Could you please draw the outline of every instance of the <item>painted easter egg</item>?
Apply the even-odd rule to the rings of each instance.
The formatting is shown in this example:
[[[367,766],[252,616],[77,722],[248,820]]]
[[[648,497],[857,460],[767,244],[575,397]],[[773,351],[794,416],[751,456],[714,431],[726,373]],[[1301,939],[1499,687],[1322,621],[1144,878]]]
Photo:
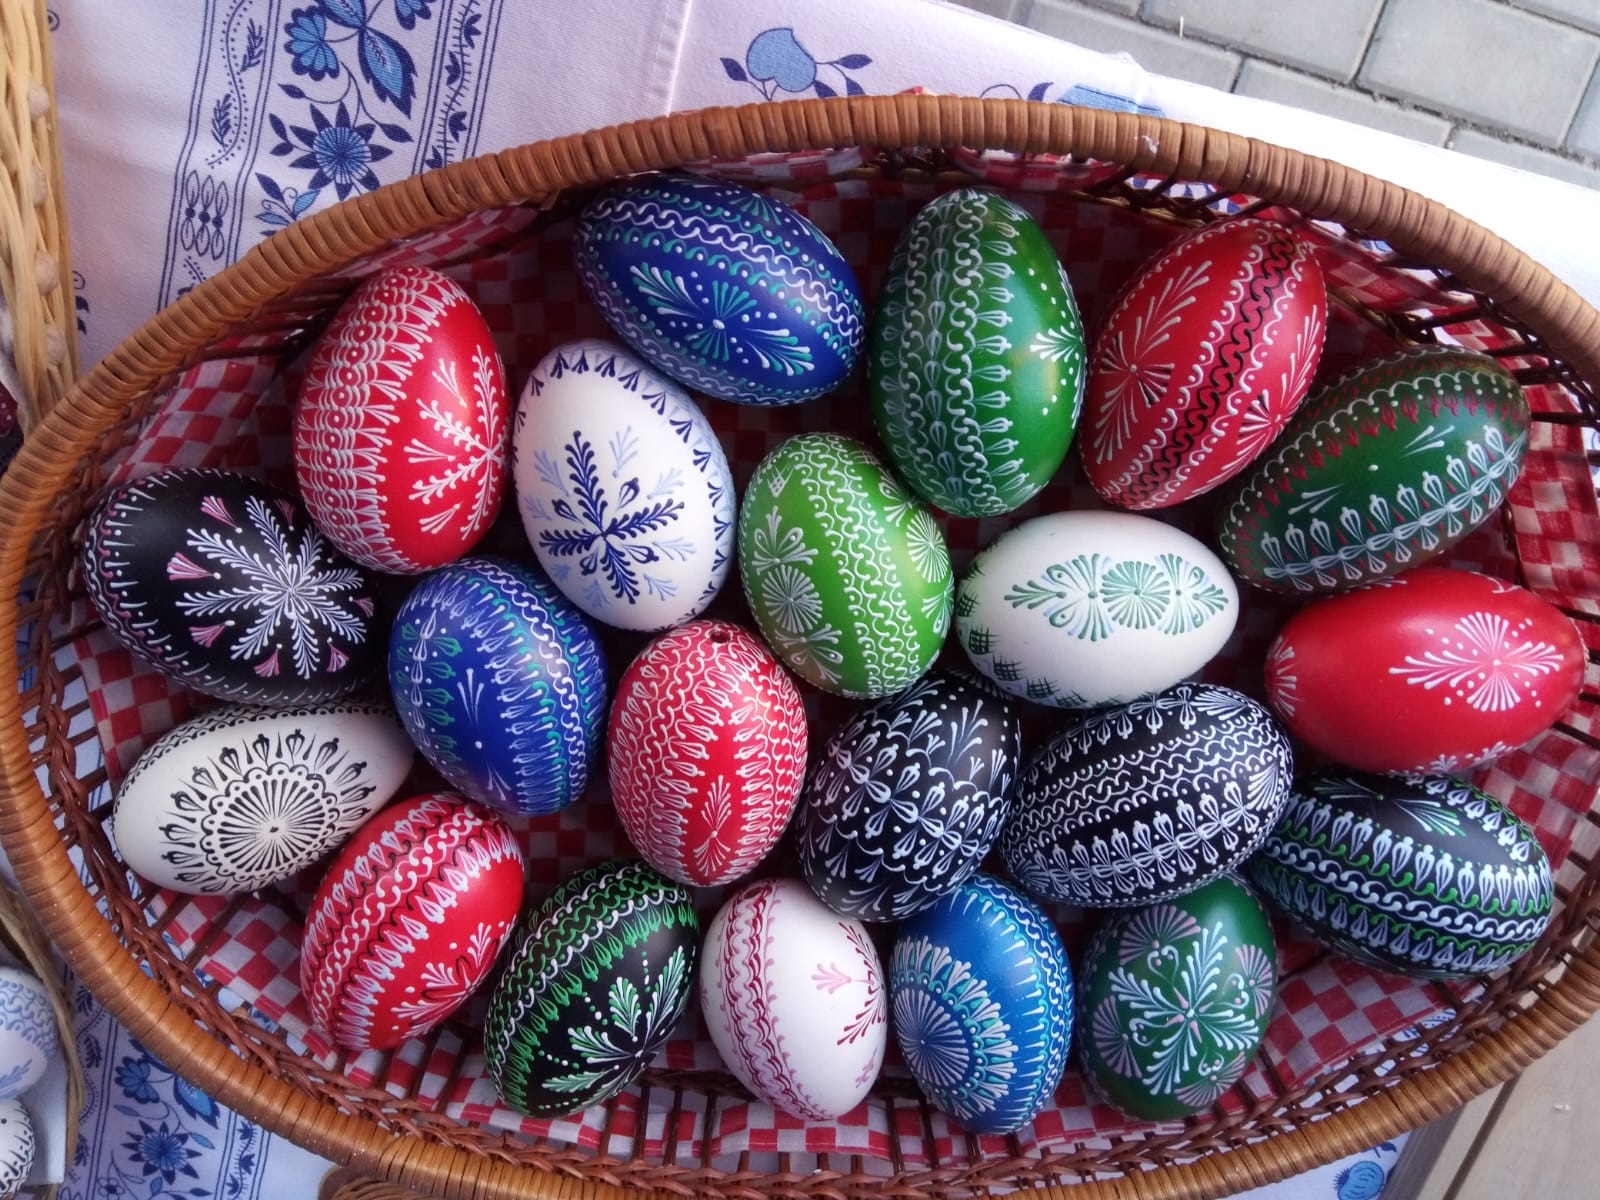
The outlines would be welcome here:
[[[729,883],[753,870],[782,837],[801,788],[807,753],[807,718],[797,686],[756,637],[733,623],[694,621],[655,639],[631,664],[618,685],[606,737],[611,794],[625,832],[644,858],[669,878],[695,887]]]
[[[496,516],[504,489],[509,437],[509,405],[504,372],[486,321],[460,285],[432,268],[410,266],[387,270],[366,280],[336,312],[313,349],[295,409],[293,431],[296,475],[307,509],[328,539],[353,560],[376,571],[411,574],[428,571],[460,558],[481,539]]]
[[[854,274],[828,238],[797,211],[746,187],[687,175],[652,175],[601,191],[580,213],[574,239],[575,264],[589,294],[617,334],[654,367],[690,388],[721,399],[757,405],[785,405],[807,400],[834,389],[850,372],[865,336],[864,311]]]
[[[0,1101],[0,1196],[10,1196],[24,1185],[33,1167],[36,1154],[36,1137],[32,1119],[21,1100],[13,1098]]]
[[[1276,951],[1269,919],[1253,892],[1235,876],[1226,875],[1189,894],[1108,915],[1093,938],[1079,979],[1081,1056],[1087,1076],[1106,1100],[1136,1120],[1177,1120],[1210,1107],[1241,1078],[1262,1042],[1276,995]]]
[[[152,475],[109,493],[87,523],[80,561],[86,589],[108,631],[126,648],[191,688],[217,698],[247,703],[287,705],[335,699],[361,687],[376,665],[381,636],[373,625],[377,600],[366,572],[339,553],[317,530],[301,503],[281,490],[234,472],[183,468]]]
[[[1278,819],[1292,780],[1290,742],[1264,707],[1238,692],[1218,685],[1185,683],[1141,700],[1093,715],[1061,732],[1027,763],[1019,779],[1011,814],[999,844],[1008,871],[1027,889],[1042,898],[1090,907],[1118,907],[1145,904],[1194,890],[1238,864],[1258,847]]]
[[[682,389],[612,343],[589,339],[564,344],[546,355],[530,375],[518,405],[512,451],[515,486],[523,526],[539,562],[556,586],[589,617],[621,628],[650,631],[674,626],[697,615],[710,603],[726,578],[733,549],[736,506],[734,485],[724,453],[707,420]]]
[[[1092,486],[1112,504],[1140,510],[1171,506],[1201,495],[1239,473],[1268,447],[1304,400],[1322,354],[1328,305],[1322,275],[1309,249],[1282,225],[1252,217],[1207,224],[1182,237],[1148,263],[1120,292],[1095,341],[1084,415],[1083,464]]]
[[[852,1110],[864,1100],[881,1067],[887,1038],[887,1007],[881,965],[865,926],[828,910],[801,880],[769,879],[745,885],[726,900],[706,933],[698,993],[710,1036],[727,1067],[755,1096],[781,1111],[806,1120],[832,1120]]]
[[[739,519],[739,556],[744,590],[759,630],[789,668],[822,690],[853,697],[879,697],[901,690],[927,670],[939,652],[949,625],[953,587],[949,553],[937,523],[859,442],[836,434],[805,434],[785,440],[762,460],[748,485]]]
[[[564,882],[524,923],[524,931],[491,998],[483,1036],[489,1076],[502,1099],[516,1110],[538,1117],[563,1116],[609,1099],[634,1082],[666,1042],[690,1005],[698,953],[699,929],[690,892],[639,861],[618,859],[588,867]]]
[[[235,705],[218,708],[183,723],[154,742],[140,756],[117,793],[112,831],[118,852],[131,869],[158,886],[189,894],[241,894],[287,880],[339,846],[393,796],[411,769],[415,750],[388,705],[346,701],[280,710]]]
[[[873,326],[870,377],[874,419],[899,478],[936,507],[960,516],[984,516],[1008,512],[1036,495],[1054,475],[1068,452],[1082,398],[1086,358],[1082,325],[1068,277],[1044,233],[1025,211],[1003,196],[971,188],[944,194],[925,206],[900,236]]]
[[[509,813],[535,816],[555,811],[581,796],[595,762],[606,713],[606,668],[601,645],[583,617],[538,570],[490,558],[467,558],[433,573],[413,590],[400,607],[390,639],[389,676],[398,714],[418,749],[449,783],[471,799]]]
[[[20,968],[0,967],[0,1101],[10,1100],[23,1094],[41,1079],[61,1048],[56,1013],[49,993],[39,978]]]
[[[818,896],[838,913],[868,921],[896,920],[927,908],[972,876],[999,835],[1021,763],[1021,722],[1004,695],[979,680],[936,669],[901,693],[866,706],[837,728],[813,763],[795,818],[795,844],[802,873]]]
[[[1008,1134],[1033,1119],[1052,1097],[1065,1067],[1074,1019],[1074,997],[1069,964],[1063,944],[1046,914],[1019,892],[989,875],[978,874],[899,926],[890,961],[888,987],[896,1037],[905,1063],[928,1099],[964,1129],[977,1134]]]
[[[1523,744],[1556,722],[1577,699],[1588,655],[1573,621],[1530,591],[1485,575],[1427,566],[1365,589],[1320,599],[1296,612],[1284,625],[1267,653],[1266,692],[1273,707],[1294,735],[1338,763],[1364,771],[1446,773],[1465,769]]]
[[[1498,970],[1525,954],[1545,931],[1553,914],[1554,886],[1550,862],[1532,831],[1498,800],[1462,781],[1446,776],[1385,777],[1357,772],[1323,771],[1294,788],[1277,827],[1248,865],[1249,877],[1267,898],[1333,949],[1381,970],[1436,979],[1457,979]]]
[[[1421,346],[1358,367],[1305,403],[1267,455],[1232,485],[1219,508],[1218,541],[1223,556],[1241,578],[1269,590],[1304,594],[1347,588],[1397,574],[1442,553],[1494,513],[1519,474],[1527,437],[1529,406],[1514,377],[1495,360],[1475,352],[1447,346]]]
[[[1151,518],[1122,513],[1082,511],[1053,513],[1028,520],[1005,533],[973,559],[956,592],[955,613],[956,635],[975,667],[1009,693],[1050,706],[1077,708],[1124,702],[1166,688],[1198,670],[1220,651],[1235,627],[1239,609],[1237,588],[1224,566],[1207,547],[1180,530]]]
[[[308,910],[300,963],[301,986],[317,1025],[347,1049],[387,1049],[432,1030],[459,1008],[488,976],[513,929],[523,899],[525,862],[517,837],[501,817],[448,792],[417,796],[394,804],[365,825],[333,861]]]

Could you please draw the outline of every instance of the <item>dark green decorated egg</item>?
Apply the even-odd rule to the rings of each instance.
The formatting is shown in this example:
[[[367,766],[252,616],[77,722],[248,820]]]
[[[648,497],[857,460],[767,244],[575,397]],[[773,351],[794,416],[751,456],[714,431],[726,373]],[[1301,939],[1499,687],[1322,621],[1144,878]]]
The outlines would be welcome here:
[[[1083,328],[1069,281],[1046,236],[1025,211],[1003,196],[968,188],[943,195],[922,209],[899,240],[873,329],[870,374],[874,418],[895,469],[915,491],[940,508],[963,517],[1009,512],[1035,495],[1059,469],[1072,439],[1084,389],[1085,357]]]
[[[1382,970],[1435,979],[1461,978],[1500,969],[1528,951],[1550,922],[1554,895],[1550,862],[1531,830],[1499,801],[1464,782],[1445,776],[1389,777],[1352,772],[1316,774],[1294,789],[1278,826],[1248,867],[1251,878],[1268,898],[1332,948]]]
[[[1393,575],[1439,555],[1489,517],[1518,476],[1526,443],[1529,409],[1518,383],[1506,369],[1486,355],[1453,347],[1424,345],[1358,367],[1303,405],[1263,458],[1235,482],[1220,510],[1218,537],[1222,554],[1239,577],[1276,592],[1313,593],[1348,588]]]
[[[790,669],[820,689],[851,697],[878,697],[900,691],[921,676],[937,657],[950,622],[954,580],[944,538],[930,511],[914,500],[863,444],[836,434],[804,434],[783,442],[760,463],[745,492],[739,519],[739,555],[745,595],[762,635]]]
[[[1094,935],[1081,977],[1080,1041],[1084,1070],[1106,1100],[1137,1120],[1177,1120],[1211,1106],[1241,1078],[1264,1037],[1276,993],[1276,953],[1268,917],[1252,891],[1235,876],[1223,875],[1196,891],[1148,906],[1113,912]]]
[[[682,1018],[692,992],[700,934],[689,891],[638,860],[616,859],[587,868],[570,878],[524,922],[521,937],[491,998],[485,1025],[485,1056],[491,1081],[508,1106],[536,1117],[552,1117],[572,1113],[612,1097],[637,1079]]]

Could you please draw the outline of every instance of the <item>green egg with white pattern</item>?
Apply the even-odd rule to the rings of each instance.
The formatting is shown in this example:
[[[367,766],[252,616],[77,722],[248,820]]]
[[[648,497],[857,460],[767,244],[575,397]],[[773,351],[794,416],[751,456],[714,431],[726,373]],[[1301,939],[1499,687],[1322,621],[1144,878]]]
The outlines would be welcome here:
[[[919,678],[936,659],[950,624],[954,577],[942,532],[929,510],[913,498],[862,443],[837,434],[802,434],[780,444],[760,463],[746,490],[739,519],[739,555],[745,596],[760,632],[789,669],[820,689],[849,697],[878,697],[898,692]]]
[[[962,517],[1008,513],[1037,494],[1061,467],[1074,435],[1085,386],[1084,332],[1069,280],[1046,235],[1027,213],[1005,197],[973,188],[941,195],[922,209],[903,233],[891,263],[873,328],[869,371],[874,419],[895,470],[917,493],[941,509]]]

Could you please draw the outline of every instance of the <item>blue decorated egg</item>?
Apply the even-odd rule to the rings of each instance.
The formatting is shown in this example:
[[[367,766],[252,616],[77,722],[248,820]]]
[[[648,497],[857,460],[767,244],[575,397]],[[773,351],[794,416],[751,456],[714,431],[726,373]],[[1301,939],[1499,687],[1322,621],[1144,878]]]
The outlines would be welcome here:
[[[537,558],[556,586],[591,618],[628,630],[656,631],[680,624],[703,612],[726,579],[733,551],[736,505],[734,484],[723,450],[704,415],[681,388],[620,347],[603,339],[585,339],[556,346],[533,369],[518,404],[512,447],[514,479],[521,521]]]
[[[396,707],[408,734],[426,759],[460,792],[481,803],[511,814],[538,815],[558,810],[580,796],[597,761],[606,712],[606,669],[601,645],[583,617],[538,570],[490,558],[468,558],[435,572],[418,585],[401,606],[390,638],[388,671]]]
[[[1021,721],[1006,696],[984,680],[935,669],[903,692],[863,708],[835,731],[812,766],[794,818],[795,843],[802,872],[818,896],[838,913],[864,920],[897,920],[930,906],[975,873],[1002,829],[1021,760]]]
[[[854,274],[829,239],[800,213],[749,188],[689,176],[661,175],[638,178],[601,193],[586,206],[577,223],[574,259],[587,290],[614,330],[653,366],[690,387],[717,398],[756,405],[786,405],[811,399],[836,387],[851,370],[865,337],[864,311]]]
[[[1032,1120],[1052,1096],[1065,1068],[1074,1015],[1074,993],[1067,956],[1056,930],[1041,909],[1014,888],[981,873],[927,909],[902,923],[893,948],[889,970],[890,1003],[895,1033],[905,1062],[928,1099],[961,1127],[978,1134],[1007,1134]]]

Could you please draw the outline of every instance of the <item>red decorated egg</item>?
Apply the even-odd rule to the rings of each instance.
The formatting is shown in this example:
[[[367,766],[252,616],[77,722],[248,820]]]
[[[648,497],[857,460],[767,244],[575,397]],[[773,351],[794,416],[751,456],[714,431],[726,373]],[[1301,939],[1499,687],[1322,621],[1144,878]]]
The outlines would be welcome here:
[[[431,268],[404,266],[368,279],[339,309],[318,342],[309,363],[294,420],[294,457],[301,494],[319,529],[348,556],[377,571],[419,574],[456,560],[477,544],[495,517],[503,492],[508,459],[509,403],[503,369],[483,316],[458,284]]]
[[[1531,739],[1557,721],[1576,699],[1583,677],[1587,650],[1571,619],[1529,591],[1482,574],[1431,567],[1418,569],[1381,584],[1310,603],[1286,623],[1269,651],[1265,680],[1269,699],[1288,727],[1309,745],[1344,765],[1374,772],[1451,772],[1488,760]]]
[[[808,731],[801,699],[794,682],[755,636],[736,625],[699,619],[657,638],[635,659],[620,682],[612,708],[608,736],[610,784],[615,805],[626,832],[642,856],[660,872],[686,885],[709,886],[730,882],[750,872],[780,839],[795,805],[805,770]]]
[[[487,977],[516,920],[524,892],[524,857],[513,831],[498,815],[448,792],[418,796],[392,805],[366,824],[338,855],[317,891],[307,914],[301,958],[301,985],[316,1023],[348,1050],[386,1049],[433,1029],[458,1008]]]
[[[1133,510],[1174,505],[1208,491],[1245,468],[1277,435],[1306,395],[1323,348],[1327,309],[1324,281],[1312,254],[1286,227],[1267,221],[1244,218],[1204,226],[1182,238],[1146,265],[1120,293],[1095,342],[1081,436],[1086,474],[1099,493],[1110,502]]]

